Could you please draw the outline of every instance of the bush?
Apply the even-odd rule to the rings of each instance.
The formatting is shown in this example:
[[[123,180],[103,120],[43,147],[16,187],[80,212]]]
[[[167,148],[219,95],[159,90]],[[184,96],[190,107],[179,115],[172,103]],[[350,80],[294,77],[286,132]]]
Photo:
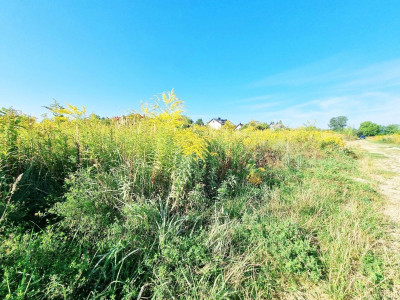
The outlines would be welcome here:
[[[373,123],[369,121],[364,121],[366,122],[361,123],[359,128],[358,133],[359,136],[363,135],[368,136],[374,136],[379,134],[380,130],[380,126],[377,124]]]

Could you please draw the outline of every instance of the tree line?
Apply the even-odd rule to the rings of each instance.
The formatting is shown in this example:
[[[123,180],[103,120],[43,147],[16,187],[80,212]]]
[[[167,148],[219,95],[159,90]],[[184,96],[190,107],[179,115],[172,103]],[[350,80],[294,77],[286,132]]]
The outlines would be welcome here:
[[[331,130],[341,132],[346,129],[351,131],[355,134],[359,136],[372,136],[381,135],[400,134],[400,124],[391,124],[386,126],[382,125],[369,121],[365,121],[361,123],[358,129],[352,128],[347,125],[348,119],[345,115],[331,118],[328,125]]]

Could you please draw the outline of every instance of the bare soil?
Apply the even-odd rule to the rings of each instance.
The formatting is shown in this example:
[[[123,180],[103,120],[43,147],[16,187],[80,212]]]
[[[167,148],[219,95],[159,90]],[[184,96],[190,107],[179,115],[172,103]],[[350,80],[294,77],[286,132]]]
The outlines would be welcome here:
[[[357,147],[363,149],[371,159],[372,165],[372,170],[369,170],[368,174],[377,186],[378,191],[386,198],[382,208],[382,212],[388,217],[392,224],[390,232],[391,236],[391,240],[388,246],[396,253],[400,253],[400,147],[384,144],[375,143],[367,140],[359,140],[347,143],[349,147]]]
[[[400,147],[389,145],[376,143],[366,140],[360,140],[349,142],[347,146],[356,147],[363,149],[371,159],[367,160],[371,162],[371,166],[364,168],[369,171],[368,178],[372,179],[379,192],[384,196],[385,200],[382,207],[383,214],[387,216],[390,221],[392,226],[388,228],[391,238],[385,244],[388,250],[387,254],[390,258],[392,262],[392,271],[398,274],[393,274],[393,278],[397,278],[390,294],[386,295],[386,299],[400,299],[400,277],[396,270],[400,269],[400,223]],[[359,179],[359,181],[369,181],[364,179]]]
[[[374,175],[378,178],[380,192],[384,195],[387,200],[384,206],[383,212],[394,222],[400,226],[400,147],[395,147],[388,145],[375,143],[363,140],[357,141],[350,143],[354,146],[357,146],[367,151],[374,160],[374,164],[380,174],[387,174],[387,176],[379,175]]]

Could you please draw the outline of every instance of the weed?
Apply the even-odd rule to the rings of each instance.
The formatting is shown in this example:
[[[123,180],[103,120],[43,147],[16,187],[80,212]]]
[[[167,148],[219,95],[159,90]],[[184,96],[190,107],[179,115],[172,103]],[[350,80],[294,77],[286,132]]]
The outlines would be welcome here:
[[[367,184],[354,181],[358,155],[345,148],[341,135],[311,127],[289,130],[258,130],[254,125],[235,132],[230,124],[219,130],[197,125],[188,126],[182,115],[183,102],[172,92],[160,94],[153,105],[143,107],[142,112],[119,118],[101,119],[93,115],[86,116],[85,110],[69,104],[66,108],[56,103],[48,107],[52,116],[39,122],[15,110],[0,110],[0,280],[0,297],[7,299],[127,299],[154,298],[197,299],[206,298],[265,299],[295,297],[301,291],[308,298],[317,290],[319,295],[338,299],[382,297],[392,286],[387,259],[378,247],[370,248],[384,237],[384,223],[377,212],[378,194]]]

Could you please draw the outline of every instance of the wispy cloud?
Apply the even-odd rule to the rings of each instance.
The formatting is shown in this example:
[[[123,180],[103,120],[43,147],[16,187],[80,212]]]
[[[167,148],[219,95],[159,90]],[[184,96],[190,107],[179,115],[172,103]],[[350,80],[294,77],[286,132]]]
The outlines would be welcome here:
[[[362,88],[373,89],[380,89],[384,88],[400,86],[400,59],[398,59],[372,65],[367,67],[356,70],[351,73],[350,80],[342,82],[336,87],[341,88],[344,90],[349,90]]]
[[[288,124],[295,126],[303,124],[307,121],[314,121],[320,126],[325,127],[331,117],[339,115],[346,115],[349,119],[349,124],[356,126],[362,121],[369,120],[383,124],[400,123],[400,59],[392,60],[370,65],[356,67],[350,66],[335,59],[330,59],[314,63],[304,67],[272,75],[248,85],[254,89],[273,89],[279,91],[279,103],[272,97],[267,98],[265,104],[261,95],[257,103],[248,105],[248,111],[254,111],[255,113],[252,118],[258,118],[264,120],[272,120],[281,119]]]
[[[248,85],[251,87],[270,87],[274,86],[289,87],[294,87],[306,85],[315,85],[323,83],[330,83],[339,80],[344,79],[350,75],[348,74],[339,63],[339,57],[333,57],[324,60],[312,63],[311,64],[294,69],[271,75],[259,80],[253,82]]]
[[[317,99],[278,110],[259,111],[253,118],[265,120],[277,120],[279,119],[292,126],[298,126],[309,121],[314,122],[319,126],[326,127],[330,118],[334,116],[345,115],[349,117],[349,125],[358,126],[362,121],[369,120],[382,124],[399,123],[400,101],[399,95],[383,93],[366,93],[356,95]]]

